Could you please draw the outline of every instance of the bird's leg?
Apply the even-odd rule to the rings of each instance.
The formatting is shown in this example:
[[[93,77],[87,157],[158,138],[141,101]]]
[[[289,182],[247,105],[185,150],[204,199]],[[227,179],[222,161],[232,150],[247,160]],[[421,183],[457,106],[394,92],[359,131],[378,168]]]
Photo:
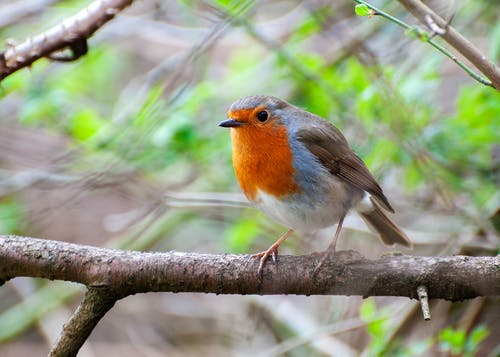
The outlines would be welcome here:
[[[255,259],[260,258],[260,264],[259,262],[258,272],[259,276],[262,276],[262,270],[265,263],[267,259],[271,256],[275,264],[277,263],[277,259],[278,251],[279,246],[293,233],[293,229],[290,229],[285,233],[272,245],[265,251],[255,254],[251,255],[253,256],[251,257]]]
[[[325,252],[323,253],[323,257],[315,268],[314,273],[317,273],[323,264],[326,260],[327,259],[335,255],[336,248],[336,244],[342,228],[344,217],[345,219],[345,213],[339,220],[334,237],[333,241],[330,244]]]

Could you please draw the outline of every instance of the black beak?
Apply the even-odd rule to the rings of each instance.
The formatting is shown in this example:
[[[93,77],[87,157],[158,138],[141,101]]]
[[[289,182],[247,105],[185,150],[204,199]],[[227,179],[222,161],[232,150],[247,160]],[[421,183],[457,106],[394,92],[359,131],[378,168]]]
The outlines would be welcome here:
[[[218,124],[220,127],[224,127],[229,128],[242,126],[245,123],[238,121],[237,121],[233,119],[228,119],[223,121],[222,121]]]

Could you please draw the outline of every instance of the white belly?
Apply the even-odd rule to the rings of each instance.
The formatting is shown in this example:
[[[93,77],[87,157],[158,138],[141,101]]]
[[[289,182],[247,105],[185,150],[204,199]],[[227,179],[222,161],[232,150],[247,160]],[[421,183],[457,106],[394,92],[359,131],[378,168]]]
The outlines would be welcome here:
[[[310,232],[337,224],[341,217],[344,216],[354,203],[351,198],[347,193],[343,184],[339,184],[334,190],[329,190],[326,195],[319,195],[315,199],[309,196],[303,197],[296,195],[284,200],[278,200],[273,196],[259,191],[254,205],[275,220],[285,226],[304,233]]]

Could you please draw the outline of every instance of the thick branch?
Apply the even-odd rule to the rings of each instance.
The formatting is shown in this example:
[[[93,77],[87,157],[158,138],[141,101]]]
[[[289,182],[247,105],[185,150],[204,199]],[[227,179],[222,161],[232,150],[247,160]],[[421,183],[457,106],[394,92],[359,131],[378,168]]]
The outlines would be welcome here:
[[[27,39],[22,43],[8,47],[3,53],[0,53],[0,81],[12,73],[22,68],[30,65],[35,61],[43,57],[51,57],[58,60],[73,60],[86,53],[87,48],[86,41],[91,35],[105,23],[110,20],[120,11],[131,4],[134,0],[96,0],[83,10],[43,33],[31,38]],[[53,52],[68,48],[72,50],[72,57],[54,57]]]
[[[448,43],[452,46],[466,58],[492,82],[492,86],[498,90],[500,90],[500,68],[496,66],[493,62],[487,59],[474,45],[451,26],[442,18],[420,0],[399,0],[400,3],[422,23],[428,25],[429,23],[429,17],[439,28],[443,29],[443,33],[439,35]]]
[[[55,343],[48,356],[75,356],[94,328],[100,320],[114,305],[117,299],[113,292],[105,288],[94,287],[90,287],[81,303],[67,324],[64,325],[63,332]]]
[[[318,274],[313,272],[320,259],[320,254],[300,256],[281,256],[278,266],[268,263],[265,267],[262,281],[257,274],[258,262],[245,255],[217,255],[173,252],[161,253],[146,253],[114,250],[39,239],[13,236],[0,236],[0,281],[20,276],[27,276],[72,281],[90,286],[110,289],[119,298],[132,294],[156,291],[177,292],[201,292],[223,294],[298,294],[309,295],[316,294],[378,296],[400,296],[417,298],[417,287],[424,286],[428,289],[428,297],[452,300],[461,300],[478,296],[500,295],[500,257],[475,257],[459,256],[447,257],[387,256],[377,260],[369,260],[352,251],[337,252],[333,260],[325,262]]]

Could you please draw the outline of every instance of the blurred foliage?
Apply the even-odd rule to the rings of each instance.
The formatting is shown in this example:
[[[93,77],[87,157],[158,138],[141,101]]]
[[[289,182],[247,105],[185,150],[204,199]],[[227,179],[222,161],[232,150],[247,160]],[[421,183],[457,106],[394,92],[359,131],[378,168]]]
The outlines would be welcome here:
[[[443,329],[439,335],[439,343],[441,351],[449,353],[454,356],[461,356],[468,357],[475,356],[478,350],[480,344],[489,334],[487,327],[480,325],[474,328],[469,334],[462,330],[454,329],[450,327]]]
[[[437,336],[433,336],[421,341],[414,341],[410,343],[403,343],[397,340],[391,340],[391,329],[390,311],[385,308],[377,310],[374,298],[367,298],[361,305],[359,313],[362,320],[367,322],[367,331],[370,336],[370,341],[367,350],[369,356],[397,356],[402,357],[423,356],[430,355],[432,347],[436,346],[437,350],[452,356],[475,356],[481,343],[490,333],[487,327],[483,325],[479,325],[469,332],[451,327],[445,327]],[[374,317],[382,318],[373,321]]]
[[[370,322],[377,314],[376,304],[374,298],[368,298],[362,302],[359,313],[361,319],[367,322],[367,326],[366,329],[371,338],[369,345],[367,346],[367,350],[370,356],[378,356],[387,355],[387,351],[392,347],[388,343],[389,336],[388,332],[390,323],[389,318],[389,311],[385,309],[378,314],[383,318]]]
[[[21,205],[16,201],[12,199],[0,199],[0,231],[3,234],[14,234],[19,233],[19,229],[23,220],[23,211]]]

